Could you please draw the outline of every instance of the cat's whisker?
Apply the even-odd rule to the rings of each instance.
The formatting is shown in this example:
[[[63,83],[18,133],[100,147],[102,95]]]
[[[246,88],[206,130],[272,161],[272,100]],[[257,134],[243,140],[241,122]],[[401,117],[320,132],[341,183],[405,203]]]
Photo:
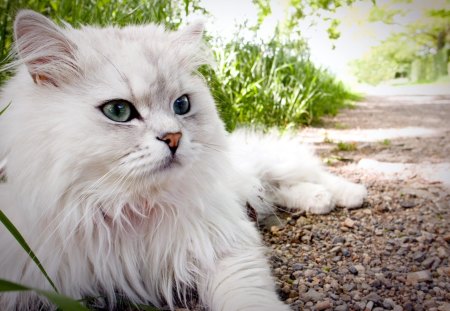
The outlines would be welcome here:
[[[192,142],[197,143],[201,145],[206,145],[217,148],[219,150],[221,150],[225,147],[222,145],[216,144],[209,142],[204,141],[196,139],[193,139]]]

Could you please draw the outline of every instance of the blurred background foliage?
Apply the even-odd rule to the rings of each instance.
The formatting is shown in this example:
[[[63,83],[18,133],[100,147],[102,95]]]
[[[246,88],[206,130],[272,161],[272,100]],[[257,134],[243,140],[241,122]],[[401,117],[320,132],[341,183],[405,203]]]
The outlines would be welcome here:
[[[317,67],[310,61],[308,48],[296,24],[307,14],[315,14],[320,15],[321,11],[333,11],[339,6],[352,4],[353,0],[291,0],[289,14],[284,23],[278,26],[270,40],[259,40],[256,35],[258,28],[271,11],[270,0],[252,0],[258,11],[258,22],[254,25],[242,24],[232,39],[207,37],[217,62],[216,68],[202,68],[202,72],[210,85],[220,111],[228,130],[232,130],[238,126],[250,124],[264,128],[273,127],[285,128],[296,127],[318,121],[323,114],[334,114],[352,100],[356,99],[356,95],[351,92],[328,71]],[[174,0],[170,1],[152,0],[23,0],[0,0],[0,59],[5,63],[12,44],[12,28],[14,17],[19,9],[24,8],[32,9],[56,20],[63,20],[75,26],[82,24],[109,25],[125,25],[131,23],[163,23],[170,29],[176,29],[186,21],[187,17],[193,14],[208,15],[200,0]],[[331,39],[339,37],[338,22],[326,19],[329,24],[329,35]],[[252,38],[244,38],[240,32],[244,27],[255,34]],[[0,76],[0,84],[8,78],[8,73],[2,72]]]
[[[379,22],[389,25],[394,25],[402,30],[391,33],[389,37],[373,48],[362,58],[353,62],[352,66],[355,74],[360,81],[376,85],[382,82],[402,78],[409,83],[432,82],[443,77],[448,77],[449,69],[450,43],[450,1],[446,1],[446,8],[426,10],[423,17],[412,22],[401,22],[401,17],[408,13],[408,5],[415,2],[410,0],[398,0],[378,6],[374,6],[370,12],[369,21],[374,23]],[[399,3],[405,3],[405,9],[396,8]]]

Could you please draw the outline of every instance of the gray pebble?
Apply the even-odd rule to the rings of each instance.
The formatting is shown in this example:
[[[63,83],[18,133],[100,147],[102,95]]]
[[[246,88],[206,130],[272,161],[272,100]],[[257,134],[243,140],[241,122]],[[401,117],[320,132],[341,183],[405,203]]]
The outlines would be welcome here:
[[[371,311],[373,307],[374,304],[373,301],[369,301],[366,305],[364,309],[364,311]]]
[[[347,304],[344,304],[337,306],[333,309],[336,311],[347,311],[348,309],[348,308]]]
[[[354,274],[352,275],[356,275],[358,274],[358,270],[353,266],[350,266],[348,269],[350,273]]]
[[[350,252],[347,248],[343,248],[342,251],[341,250],[343,256],[348,257],[352,254]]]
[[[370,301],[377,303],[381,301],[381,298],[377,293],[373,292],[367,295],[368,296],[363,297],[363,300]]]
[[[395,305],[394,301],[390,298],[385,298],[387,299],[384,299],[383,303],[383,307],[386,309],[391,310],[393,309]]]
[[[304,294],[305,298],[312,301],[317,302],[323,299],[324,299],[325,295],[324,294],[317,291],[313,289],[311,289],[306,293]]]
[[[346,241],[344,237],[338,236],[337,236],[333,239],[332,243],[334,244],[338,244],[340,243],[342,244],[346,242],[344,241]]]
[[[413,201],[407,200],[405,200],[400,202],[400,206],[406,209],[412,208],[418,205],[417,204],[417,203]]]

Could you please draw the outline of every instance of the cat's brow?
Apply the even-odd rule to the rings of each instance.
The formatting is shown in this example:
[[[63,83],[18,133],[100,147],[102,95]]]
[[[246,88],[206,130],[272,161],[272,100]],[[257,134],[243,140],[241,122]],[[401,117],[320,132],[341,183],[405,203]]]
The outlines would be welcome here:
[[[110,63],[119,75],[124,83],[126,84],[130,91],[130,93],[134,98],[133,93],[129,80],[124,73],[121,72],[118,68],[107,56],[102,53],[98,51],[97,52],[109,63]]]

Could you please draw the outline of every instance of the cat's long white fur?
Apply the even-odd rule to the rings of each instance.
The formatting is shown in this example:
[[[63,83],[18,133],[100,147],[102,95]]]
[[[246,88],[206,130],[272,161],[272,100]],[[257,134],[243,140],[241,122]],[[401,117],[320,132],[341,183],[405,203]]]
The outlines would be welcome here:
[[[196,24],[178,32],[167,32],[155,25],[102,29],[93,27],[61,28],[42,16],[30,11],[22,11],[15,20],[17,72],[2,90],[0,105],[12,104],[0,118],[0,156],[8,158],[6,169],[7,182],[0,184],[0,207],[24,236],[61,292],[75,298],[104,295],[113,306],[117,294],[126,295],[132,302],[174,306],[176,300],[183,300],[188,289],[197,290],[200,302],[211,310],[288,310],[287,306],[278,300],[262,243],[254,224],[248,220],[244,207],[247,200],[262,214],[270,212],[274,203],[320,213],[329,212],[335,203],[346,206],[362,204],[366,189],[326,173],[311,153],[292,138],[282,138],[245,131],[227,135],[216,111],[213,100],[202,79],[192,72],[209,57],[201,45],[201,26]],[[0,278],[50,290],[50,286],[32,261],[5,229],[0,227]],[[126,126],[116,124],[105,117],[98,108],[99,103],[116,98],[127,99],[135,105],[142,119],[131,120]],[[0,310],[30,310],[45,302],[32,292],[0,294]],[[157,168],[169,153],[167,146],[155,138],[162,132],[181,131],[183,135],[177,153],[178,165],[161,171]],[[184,116],[173,115],[170,104],[182,94],[188,94],[192,104],[191,111]]]

